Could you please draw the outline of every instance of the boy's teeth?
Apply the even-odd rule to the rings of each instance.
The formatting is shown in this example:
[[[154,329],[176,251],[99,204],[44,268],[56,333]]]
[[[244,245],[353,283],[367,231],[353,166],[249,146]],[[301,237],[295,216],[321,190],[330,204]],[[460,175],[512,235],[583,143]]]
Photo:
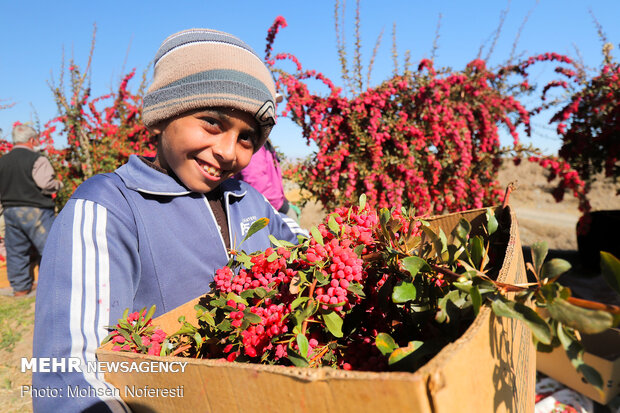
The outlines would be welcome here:
[[[218,177],[221,175],[221,170],[207,165],[203,165],[203,170],[211,175]]]

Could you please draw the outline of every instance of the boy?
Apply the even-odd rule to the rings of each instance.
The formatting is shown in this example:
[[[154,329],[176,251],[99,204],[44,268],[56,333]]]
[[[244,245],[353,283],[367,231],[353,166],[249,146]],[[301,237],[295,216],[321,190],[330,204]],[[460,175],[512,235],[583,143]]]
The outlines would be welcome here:
[[[270,73],[261,60],[244,42],[229,34],[205,29],[191,29],[172,35],[163,42],[154,60],[154,76],[143,103],[144,124],[158,135],[158,150],[154,161],[131,155],[129,162],[113,173],[95,176],[79,187],[59,215],[50,233],[41,266],[35,316],[34,357],[78,358],[82,364],[95,360],[95,350],[108,332],[104,327],[115,323],[125,309],[137,310],[156,304],[158,316],[208,291],[216,269],[227,264],[230,247],[250,252],[270,247],[268,235],[294,242],[302,230],[276,212],[263,196],[247,184],[230,178],[248,164],[252,156],[264,143],[275,122],[275,87]],[[33,390],[44,388],[59,389],[64,397],[40,398],[33,392],[34,412],[129,411],[122,401],[102,396],[112,388],[98,373],[33,373]],[[270,218],[269,226],[239,245],[253,222],[262,217]],[[67,387],[80,390],[89,397],[68,398]]]

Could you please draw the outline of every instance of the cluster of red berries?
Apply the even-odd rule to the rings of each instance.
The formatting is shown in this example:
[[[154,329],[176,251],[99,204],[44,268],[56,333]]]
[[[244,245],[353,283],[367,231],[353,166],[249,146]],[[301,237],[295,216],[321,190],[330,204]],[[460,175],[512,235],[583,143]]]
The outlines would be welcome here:
[[[273,349],[272,339],[288,332],[288,327],[286,324],[286,317],[288,313],[288,307],[283,304],[273,304],[270,299],[266,298],[261,305],[254,306],[250,308],[250,312],[260,317],[260,323],[255,324],[251,324],[245,329],[240,332],[242,347],[231,343],[225,346],[223,350],[228,361],[234,361],[240,354],[243,349],[244,354],[250,357],[255,357],[263,355],[264,353]],[[238,303],[233,300],[228,300],[227,305],[235,309],[228,314],[228,318],[232,320],[231,325],[236,328],[241,328],[245,314],[246,305],[242,303]],[[276,355],[276,359],[280,358]]]
[[[318,258],[331,263],[323,268],[323,274],[331,279],[329,283],[324,287],[320,287],[315,290],[316,299],[320,302],[333,305],[338,304],[335,308],[336,312],[351,308],[350,306],[347,289],[352,282],[362,283],[365,277],[363,266],[363,262],[357,255],[352,248],[353,245],[351,240],[334,238],[323,246],[312,240],[306,256],[310,255],[314,258]],[[323,309],[329,308],[324,305]]]
[[[290,256],[290,251],[282,247],[275,250],[271,247],[259,254],[251,256],[252,265],[251,269],[241,269],[236,276],[228,266],[217,270],[214,279],[216,289],[223,293],[233,292],[238,294],[246,290],[262,287],[267,291],[271,290],[270,284],[277,286],[283,283],[287,284],[296,273],[293,269],[287,267],[287,260]],[[273,259],[275,253],[277,258]]]
[[[324,280],[314,290],[306,289],[304,295],[312,290],[312,297],[324,311],[346,312],[362,301],[358,293],[363,287],[366,277],[363,260],[358,255],[363,245],[363,252],[371,252],[375,242],[373,233],[379,221],[376,212],[369,207],[363,208],[354,207],[350,209],[340,209],[326,219],[326,223],[333,217],[337,225],[321,224],[318,228],[324,240],[319,242],[312,237],[293,259],[290,252],[297,247],[283,248],[269,248],[263,252],[250,255],[248,268],[239,268],[236,274],[231,267],[224,267],[216,271],[214,279],[214,290],[220,297],[232,293],[239,295],[245,291],[261,287],[272,296],[261,298],[254,295],[247,299],[247,305],[228,298],[223,312],[236,333],[224,333],[226,344],[222,350],[226,359],[232,361],[243,355],[251,358],[262,357],[269,351],[271,360],[278,360],[287,356],[287,346],[280,338],[292,330],[292,303],[297,296],[296,292],[291,290],[291,285],[300,270],[310,274],[319,270]],[[321,344],[322,334],[318,331],[325,327],[317,320],[313,320],[306,333],[309,338],[307,355],[309,359]],[[357,289],[349,289],[353,283],[357,284]],[[291,347],[298,350],[297,344],[292,342]],[[260,318],[250,317],[249,313]]]

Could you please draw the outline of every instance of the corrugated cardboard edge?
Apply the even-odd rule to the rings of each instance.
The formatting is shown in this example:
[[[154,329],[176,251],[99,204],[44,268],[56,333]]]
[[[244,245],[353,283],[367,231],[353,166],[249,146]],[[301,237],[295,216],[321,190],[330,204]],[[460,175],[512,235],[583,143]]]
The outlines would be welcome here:
[[[279,412],[353,411],[360,412],[403,411],[424,413],[461,412],[528,412],[533,411],[535,370],[533,347],[529,331],[521,323],[510,320],[495,320],[489,307],[484,306],[475,321],[460,339],[444,348],[437,356],[415,373],[386,372],[380,373],[335,370],[327,368],[317,369],[301,369],[287,367],[230,363],[214,360],[195,360],[173,357],[163,358],[110,351],[108,346],[98,350],[99,360],[157,361],[161,360],[189,362],[185,374],[166,377],[170,384],[188,386],[197,382],[200,390],[195,394],[187,394],[181,399],[128,399],[135,411],[173,411],[200,406],[201,410],[212,412],[229,411]],[[508,282],[524,282],[525,273],[515,214],[510,210],[511,228],[504,264],[498,280]],[[124,386],[162,385],[157,374],[106,374],[106,379],[123,391]],[[156,323],[170,333],[178,328],[177,317],[184,313],[188,319],[193,315],[194,300],[156,319]],[[445,227],[452,228],[462,218],[471,219],[485,213],[486,209],[478,209],[429,219]],[[485,349],[491,346],[491,361]]]

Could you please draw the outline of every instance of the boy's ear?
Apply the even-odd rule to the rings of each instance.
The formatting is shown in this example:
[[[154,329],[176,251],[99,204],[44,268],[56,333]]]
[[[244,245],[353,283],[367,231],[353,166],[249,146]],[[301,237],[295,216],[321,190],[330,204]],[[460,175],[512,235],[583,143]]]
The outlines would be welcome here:
[[[148,131],[155,135],[159,135],[163,130],[165,126],[164,122],[160,122],[156,124],[155,125],[147,126]]]

